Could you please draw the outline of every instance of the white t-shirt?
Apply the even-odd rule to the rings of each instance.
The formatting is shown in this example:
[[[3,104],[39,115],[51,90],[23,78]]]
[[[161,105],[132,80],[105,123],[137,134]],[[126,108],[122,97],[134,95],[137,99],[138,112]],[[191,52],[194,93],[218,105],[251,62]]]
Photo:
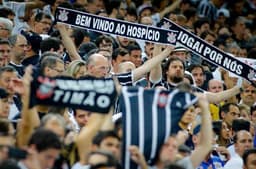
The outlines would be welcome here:
[[[243,169],[243,161],[241,157],[236,153],[229,161],[228,160],[224,167],[224,169]]]

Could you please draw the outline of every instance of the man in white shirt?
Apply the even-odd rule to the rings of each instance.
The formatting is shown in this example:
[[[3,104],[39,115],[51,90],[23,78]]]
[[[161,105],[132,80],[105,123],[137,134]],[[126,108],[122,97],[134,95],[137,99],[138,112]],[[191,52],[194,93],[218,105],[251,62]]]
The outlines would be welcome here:
[[[234,135],[234,140],[235,152],[236,154],[225,164],[224,169],[243,169],[243,163],[242,156],[245,151],[253,147],[253,140],[252,136],[249,132],[245,130],[240,130],[242,131],[237,132],[235,136]]]

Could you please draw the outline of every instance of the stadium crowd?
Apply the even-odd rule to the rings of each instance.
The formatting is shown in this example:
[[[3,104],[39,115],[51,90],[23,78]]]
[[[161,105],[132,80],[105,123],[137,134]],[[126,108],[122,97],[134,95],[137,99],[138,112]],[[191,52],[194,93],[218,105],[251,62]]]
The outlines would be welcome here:
[[[126,168],[122,163],[122,151],[129,151],[131,160],[143,169],[221,169],[256,169],[256,87],[237,75],[217,66],[194,53],[180,44],[174,46],[156,44],[139,39],[134,39],[87,30],[55,22],[55,12],[58,6],[106,17],[146,25],[159,26],[161,19],[167,18],[193,33],[202,39],[227,53],[231,56],[251,64],[255,70],[256,42],[256,0],[164,0],[160,1],[150,0],[36,0],[15,1],[1,0],[0,15],[0,169],[101,169],[105,168],[112,169]],[[105,114],[67,107],[62,107],[39,105],[33,107],[29,106],[31,97],[31,84],[35,74],[55,78],[59,76],[66,76],[75,79],[91,76],[97,78],[118,77],[117,88],[120,95],[122,86],[135,86],[150,89],[172,90],[176,88],[185,92],[192,93],[197,96],[198,102],[185,110],[183,115],[176,127],[180,130],[178,133],[170,135],[156,152],[155,162],[149,164],[138,145],[133,145],[126,149],[122,149],[123,131],[121,106],[117,99],[116,103],[109,113]]]

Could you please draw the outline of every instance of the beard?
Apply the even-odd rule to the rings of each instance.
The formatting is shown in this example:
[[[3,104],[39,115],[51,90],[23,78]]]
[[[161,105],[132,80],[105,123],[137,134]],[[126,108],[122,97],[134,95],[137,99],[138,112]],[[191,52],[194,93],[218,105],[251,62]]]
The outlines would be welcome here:
[[[170,77],[171,82],[175,83],[179,83],[183,81],[183,77],[177,76],[172,76],[174,77]]]

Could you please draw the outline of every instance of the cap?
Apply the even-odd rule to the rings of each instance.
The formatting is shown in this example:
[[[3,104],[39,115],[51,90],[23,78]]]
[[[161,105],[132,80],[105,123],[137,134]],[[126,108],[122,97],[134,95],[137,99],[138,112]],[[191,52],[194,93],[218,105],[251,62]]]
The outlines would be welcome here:
[[[5,89],[1,88],[0,89],[0,99],[7,98],[9,95]]]
[[[140,15],[144,10],[148,9],[152,11],[153,11],[153,8],[151,4],[145,3],[147,4],[143,4],[138,7],[137,12],[138,16],[140,16]]]
[[[217,13],[217,17],[221,16],[222,15],[226,17],[227,18],[231,17],[230,16],[230,12],[226,9],[224,8],[222,8],[218,10]]]
[[[28,42],[32,47],[33,50],[37,53],[39,52],[40,48],[40,44],[42,40],[42,37],[36,33],[31,31],[27,31],[29,32],[23,30],[22,29],[21,34],[24,35]]]
[[[185,48],[181,46],[176,46],[173,51],[174,52],[187,52],[189,51]]]

